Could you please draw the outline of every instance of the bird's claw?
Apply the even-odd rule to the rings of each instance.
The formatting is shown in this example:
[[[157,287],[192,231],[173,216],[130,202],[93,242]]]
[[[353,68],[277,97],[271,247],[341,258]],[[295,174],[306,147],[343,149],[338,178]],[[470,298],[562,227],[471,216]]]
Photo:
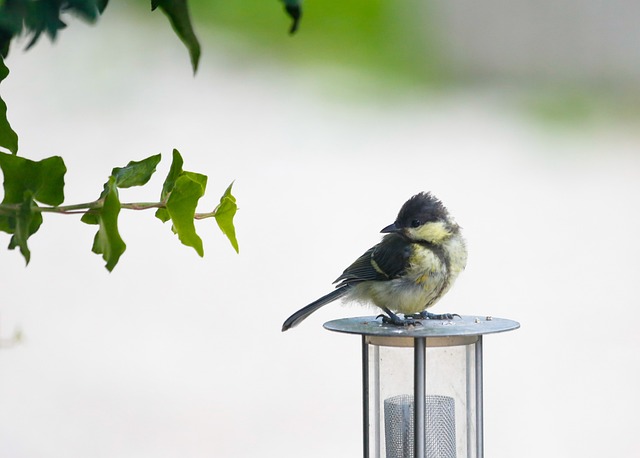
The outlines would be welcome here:
[[[391,315],[380,314],[375,318],[381,318],[383,324],[388,324],[405,327],[408,326],[420,326],[423,324],[418,321],[412,316],[406,316],[403,318],[395,314],[389,314]]]
[[[422,326],[422,323],[418,320],[452,320],[456,317],[461,318],[460,314],[443,313],[445,314],[436,314],[426,311],[426,310],[416,314],[404,315],[402,318],[387,308],[382,308],[386,314],[381,314],[376,317],[376,319],[381,318],[383,323],[398,326]]]
[[[452,320],[456,317],[461,318],[460,314],[443,313],[445,314],[436,314],[429,312],[425,310],[425,311],[413,315],[409,315],[415,319],[434,320]]]

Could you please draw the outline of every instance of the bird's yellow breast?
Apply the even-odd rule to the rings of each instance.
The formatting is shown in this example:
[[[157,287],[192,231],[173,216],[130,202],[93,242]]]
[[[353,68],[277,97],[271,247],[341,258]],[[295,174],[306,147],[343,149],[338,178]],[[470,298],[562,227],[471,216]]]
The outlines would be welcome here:
[[[366,281],[355,285],[351,293],[351,298],[365,303],[370,302],[379,307],[407,315],[420,313],[435,304],[450,288],[461,271],[465,269],[467,258],[467,251],[463,238],[455,236],[447,238],[435,248],[439,254],[424,244],[415,243],[411,245],[411,251],[406,269],[400,277],[389,280],[379,281]],[[436,228],[434,233],[438,233]]]
[[[447,282],[447,268],[437,255],[429,249],[416,243],[412,248],[412,253],[409,259],[409,264],[405,274],[400,277],[387,281],[378,281],[364,282],[356,286],[355,296],[365,300],[369,300],[379,307],[386,307],[395,312],[406,314],[413,314],[421,312],[434,303],[440,296]]]

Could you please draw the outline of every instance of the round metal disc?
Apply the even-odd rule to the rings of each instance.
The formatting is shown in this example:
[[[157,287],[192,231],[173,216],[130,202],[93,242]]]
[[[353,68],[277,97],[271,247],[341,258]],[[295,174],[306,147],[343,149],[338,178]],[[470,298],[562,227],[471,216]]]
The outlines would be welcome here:
[[[521,326],[518,322],[507,319],[483,316],[469,316],[455,317],[451,320],[416,320],[416,325],[401,326],[383,323],[381,319],[371,316],[333,320],[324,324],[324,328],[331,331],[369,336],[390,337],[405,337],[409,338],[424,337],[445,337],[476,336],[515,330]]]

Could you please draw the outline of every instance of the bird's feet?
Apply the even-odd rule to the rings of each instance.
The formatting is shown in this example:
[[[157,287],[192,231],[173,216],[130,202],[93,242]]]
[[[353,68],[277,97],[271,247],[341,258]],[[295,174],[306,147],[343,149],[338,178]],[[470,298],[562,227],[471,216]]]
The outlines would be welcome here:
[[[385,307],[384,310],[386,314],[380,314],[377,318],[382,318],[382,323],[405,327],[406,326],[419,326],[422,324],[416,320],[416,317],[411,315],[407,316],[406,315],[402,318]]]
[[[416,314],[408,315],[414,319],[435,320],[452,320],[456,317],[461,318],[460,314],[443,313],[445,314],[436,314],[429,312],[425,310],[425,311]]]

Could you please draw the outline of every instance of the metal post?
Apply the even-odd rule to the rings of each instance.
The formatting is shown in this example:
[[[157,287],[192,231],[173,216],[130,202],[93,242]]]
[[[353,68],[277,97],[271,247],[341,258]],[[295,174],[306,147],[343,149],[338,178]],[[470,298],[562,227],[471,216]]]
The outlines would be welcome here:
[[[363,396],[363,454],[364,458],[370,458],[369,418],[369,352],[365,334],[362,337],[362,376],[363,390],[362,389]]]
[[[425,430],[426,374],[425,368],[426,364],[426,337],[418,337],[414,339],[414,458],[424,458],[426,449]]]
[[[466,457],[477,458],[477,451],[476,430],[474,426],[476,421],[476,387],[475,383],[476,379],[476,366],[475,362],[476,350],[475,341],[473,346],[470,345],[466,346],[465,365],[465,370],[466,382],[465,380],[466,392],[465,404],[466,406],[466,443],[469,451]]]
[[[479,335],[475,347],[475,373],[476,381],[476,438],[477,458],[484,458],[484,444],[483,437],[484,433],[483,426],[483,356],[482,335]]]

